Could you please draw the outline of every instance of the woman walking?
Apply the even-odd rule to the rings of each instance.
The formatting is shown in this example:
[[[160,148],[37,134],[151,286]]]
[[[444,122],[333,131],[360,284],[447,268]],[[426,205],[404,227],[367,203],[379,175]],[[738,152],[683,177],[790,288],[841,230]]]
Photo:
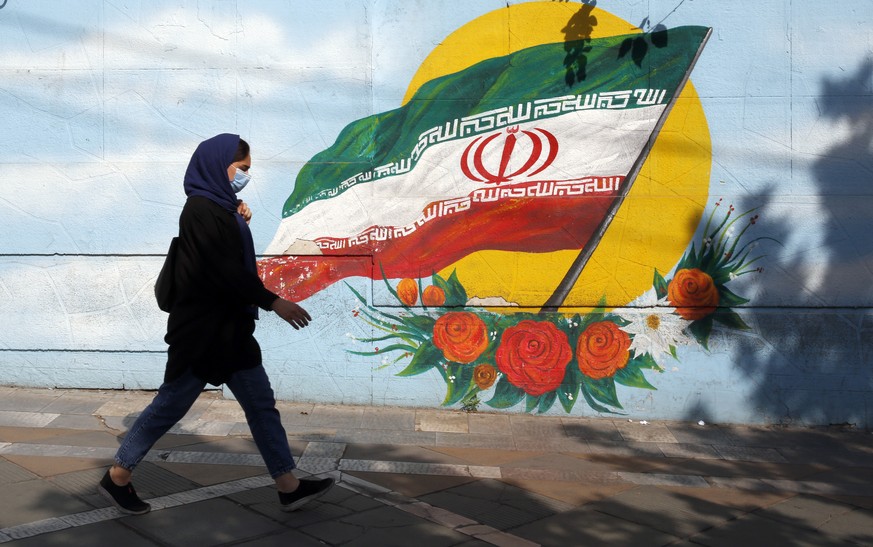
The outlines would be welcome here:
[[[248,224],[252,216],[248,206],[236,196],[250,180],[251,159],[249,145],[237,135],[221,134],[200,143],[190,161],[184,178],[184,188],[188,198],[179,219],[179,242],[175,273],[175,296],[167,326],[168,359],[163,382],[153,400],[130,428],[115,456],[115,464],[105,474],[97,489],[123,513],[142,514],[150,511],[150,505],[139,498],[131,482],[132,471],[157,441],[186,414],[206,385],[226,384],[243,409],[254,440],[278,489],[282,510],[292,511],[327,491],[333,484],[333,479],[297,479],[292,473],[295,465],[267,375],[263,367],[260,348],[253,335],[259,308],[273,311],[296,329],[306,327],[311,318],[303,308],[279,297],[265,288],[258,276],[253,240]]]

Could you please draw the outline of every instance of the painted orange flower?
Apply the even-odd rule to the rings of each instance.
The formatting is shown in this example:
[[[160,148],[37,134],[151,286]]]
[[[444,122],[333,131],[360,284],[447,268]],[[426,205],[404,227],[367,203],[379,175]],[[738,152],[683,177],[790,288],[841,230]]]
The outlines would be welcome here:
[[[613,376],[617,371],[625,367],[629,359],[629,348],[631,344],[631,339],[627,333],[619,329],[618,325],[610,321],[602,321],[593,323],[587,327],[578,340],[576,355],[579,367],[582,373],[593,379],[600,379]]]
[[[481,390],[485,390],[489,388],[494,384],[497,377],[497,371],[491,364],[480,364],[475,367],[474,372],[474,380],[477,386]]]
[[[434,307],[438,307],[444,305],[446,300],[446,296],[443,289],[434,285],[424,288],[422,295],[422,303],[427,306]]]
[[[473,362],[485,351],[489,342],[488,334],[486,325],[478,315],[468,312],[450,312],[438,318],[435,323],[433,333],[433,342],[435,346],[441,349],[446,359],[450,361],[464,364]]]
[[[695,320],[704,318],[714,312],[719,303],[719,295],[718,290],[711,276],[698,268],[692,269],[682,269],[678,270],[668,285],[668,300],[676,308],[676,312],[686,320]]]
[[[496,353],[496,360],[499,370],[505,374],[510,383],[522,389],[531,396],[538,396],[556,389],[563,380],[567,365],[573,356],[566,334],[561,331],[552,323],[523,320],[516,325],[508,328],[504,331]]]
[[[412,306],[417,303],[418,295],[418,287],[416,281],[410,278],[405,278],[398,283],[397,288],[397,294],[402,303],[408,306]]]

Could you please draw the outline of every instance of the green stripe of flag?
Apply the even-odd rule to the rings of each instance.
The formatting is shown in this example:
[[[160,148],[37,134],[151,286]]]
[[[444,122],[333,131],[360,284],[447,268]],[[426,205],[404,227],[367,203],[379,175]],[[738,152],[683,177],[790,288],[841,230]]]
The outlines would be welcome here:
[[[405,168],[412,169],[421,151],[420,136],[425,131],[443,127],[465,117],[508,107],[518,107],[536,101],[573,95],[581,97],[613,92],[654,89],[666,91],[658,104],[669,104],[709,29],[699,26],[684,26],[666,31],[667,43],[661,47],[650,46],[642,60],[621,49],[626,40],[640,38],[640,34],[621,35],[581,42],[543,44],[500,57],[485,60],[463,71],[437,78],[423,85],[408,103],[400,108],[358,120],[345,127],[332,146],[314,156],[300,171],[293,191],[283,207],[283,218],[292,215],[314,200],[333,197],[350,186],[350,178],[357,176],[356,184],[380,178],[374,171],[381,166],[405,162]],[[587,78],[567,83],[565,61],[569,50],[579,51],[583,47]],[[626,108],[646,106],[637,100],[627,102]],[[461,134],[459,130],[450,140],[469,136],[477,132]],[[555,112],[543,115],[539,119],[560,115]]]

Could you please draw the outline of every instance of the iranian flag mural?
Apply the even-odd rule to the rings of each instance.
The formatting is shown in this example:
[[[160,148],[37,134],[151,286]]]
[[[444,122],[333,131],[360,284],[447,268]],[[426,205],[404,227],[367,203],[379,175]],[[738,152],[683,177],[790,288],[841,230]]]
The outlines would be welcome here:
[[[628,190],[674,98],[679,94],[710,29],[690,26],[670,29],[668,42],[647,52],[644,64],[628,53],[628,46],[639,34],[585,40],[587,77],[569,82],[566,76],[567,43],[543,44],[479,63],[464,70],[429,81],[403,107],[353,122],[342,131],[334,145],[312,158],[300,171],[293,192],[284,205],[282,223],[265,253],[274,256],[260,261],[261,273],[269,289],[298,302],[345,277],[423,278],[443,270],[471,253],[484,250],[522,251],[532,253],[593,248]],[[368,256],[373,260],[324,261],[295,255]]]
[[[654,390],[645,373],[663,371],[665,359],[678,359],[677,347],[695,345],[706,351],[715,323],[732,330],[749,328],[732,308],[749,302],[727,288],[732,279],[757,271],[754,242],[742,240],[759,217],[752,211],[739,212],[718,200],[707,217],[701,242],[693,242],[671,272],[663,273],[640,256],[649,284],[643,295],[607,307],[606,295],[582,312],[567,307],[567,296],[618,214],[710,33],[709,28],[692,26],[639,33],[535,45],[423,83],[403,107],[349,124],[333,146],[313,157],[301,170],[283,210],[283,220],[259,267],[269,288],[292,300],[303,300],[345,277],[364,276],[384,281],[392,300],[378,307],[347,284],[359,303],[351,315],[368,326],[373,336],[357,337],[349,353],[382,359],[380,367],[397,366],[396,376],[407,377],[437,373],[447,388],[442,404],[474,409],[481,403],[500,409],[522,405],[527,412],[548,412],[557,402],[569,413],[579,399],[599,413],[621,412],[618,386]],[[569,251],[576,257],[554,287],[545,287],[537,274],[527,276],[533,294],[552,294],[535,305],[510,309],[501,294],[468,294],[469,285],[496,272],[494,267],[459,276],[456,271],[474,254],[495,252],[540,257]],[[585,5],[570,22],[592,20],[593,7]],[[686,245],[695,229],[684,227],[682,244]],[[651,212],[667,200],[648,199]],[[699,184],[708,187],[708,169]]]

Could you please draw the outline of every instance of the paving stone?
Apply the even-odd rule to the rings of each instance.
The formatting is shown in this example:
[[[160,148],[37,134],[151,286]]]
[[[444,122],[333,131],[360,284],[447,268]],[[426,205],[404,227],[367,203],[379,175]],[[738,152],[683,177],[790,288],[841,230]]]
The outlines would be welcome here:
[[[0,426],[28,428],[39,428],[44,427],[59,416],[59,414],[53,413],[23,412],[19,411],[4,410],[0,412]]]
[[[447,463],[469,463],[481,465],[502,466],[510,463],[537,457],[543,455],[543,452],[539,451],[505,450],[473,447],[457,447],[437,446],[429,449],[434,453],[447,457],[451,457],[452,461]]]
[[[787,462],[784,456],[774,449],[770,448],[745,447],[741,446],[733,446],[715,445],[714,447],[721,456],[727,460],[735,460],[761,462]]]
[[[804,526],[811,529],[815,529],[834,518],[852,511],[853,506],[817,496],[798,495],[755,512],[756,515],[769,518],[797,526]]]
[[[711,459],[720,459],[721,455],[710,445],[680,443],[660,443],[657,445],[666,458]]]
[[[653,442],[625,442],[621,443],[606,441],[588,441],[588,453],[592,455],[606,455],[607,459],[615,456],[657,458],[663,458],[664,456],[657,443]]]
[[[465,535],[392,507],[383,507],[347,516],[339,520],[341,523],[354,525],[362,528],[362,533],[344,545],[367,546],[379,545],[384,546],[409,546],[409,538],[414,538],[415,546],[447,546],[454,545],[467,539]]]
[[[711,459],[692,459],[678,462],[667,458],[667,462],[671,468],[680,469],[687,473],[708,476],[789,479],[807,479],[826,467],[816,464],[791,464],[771,462],[752,462],[737,460]]]
[[[560,418],[556,418],[539,416],[517,415],[511,415],[510,419],[512,435],[516,437],[530,437],[563,438],[565,434],[563,423]]]
[[[302,456],[303,457],[317,457],[339,459],[342,457],[346,447],[345,443],[319,442],[309,442]]]
[[[106,428],[98,418],[90,414],[62,414],[47,424],[46,427],[67,429],[80,430],[106,430]]]
[[[535,450],[574,453],[588,453],[590,449],[588,441],[579,438],[571,437],[537,438],[538,437],[515,437],[515,446],[517,450],[526,450],[531,451]]]
[[[514,486],[490,479],[486,479],[420,497],[420,500],[435,506],[449,509],[454,512],[495,528],[499,530],[503,530],[549,516],[566,507],[557,501],[524,491]]]
[[[653,486],[641,486],[620,493],[613,497],[590,504],[586,507],[643,525],[677,537],[686,537],[735,518],[743,513],[735,507],[727,507],[708,502],[698,498],[687,496]]]
[[[257,446],[251,438],[235,437],[216,437],[208,439],[206,438],[196,439],[177,448],[181,451],[190,452],[198,452],[232,454],[258,454]]]
[[[53,402],[62,395],[58,392],[42,391],[41,392],[16,390],[1,397],[0,398],[0,411],[16,411],[26,413],[33,413],[40,412],[47,406]]]
[[[112,457],[108,455],[103,459],[57,456],[36,456],[32,455],[22,456],[5,455],[6,459],[20,466],[41,477],[49,477],[61,474],[91,469],[107,467],[113,463]]]
[[[443,433],[460,433],[464,434],[469,433],[468,418],[468,414],[459,412],[417,410],[415,416],[415,430],[419,431]]]
[[[854,510],[837,516],[819,526],[819,531],[827,535],[827,537],[858,545],[873,545],[873,511],[861,509]]]
[[[777,546],[788,545],[800,547],[819,547],[831,545],[844,545],[843,542],[833,541],[820,532],[750,514],[729,522],[721,526],[707,530],[690,538],[695,544],[711,547],[735,547],[739,545],[770,545]]]
[[[0,498],[0,528],[27,523],[58,516],[85,511],[91,508],[63,490],[46,481],[40,480],[30,480],[3,485],[3,494]]]
[[[637,487],[632,484],[595,484],[587,480],[583,482],[573,481],[549,481],[503,477],[502,481],[517,487],[523,490],[556,500],[567,504],[576,507],[615,495],[620,492]]]
[[[93,524],[66,528],[49,534],[41,535],[15,541],[15,547],[45,547],[79,545],[85,546],[94,545],[124,545],[124,547],[142,547],[155,546],[154,542],[145,538],[140,534],[127,528],[124,524],[116,521],[106,521]]]
[[[432,446],[436,444],[436,432],[414,431],[361,430],[342,430],[335,432],[334,436],[330,440],[352,444],[392,444],[401,445]]]
[[[677,539],[676,537],[632,521],[585,508],[581,508],[561,513],[544,518],[510,529],[510,533],[544,545],[552,546],[571,545],[615,545],[625,547],[650,547],[654,545],[666,545]]]
[[[622,480],[639,485],[676,486],[683,486],[707,488],[709,485],[703,477],[692,475],[662,474],[650,473],[636,473],[618,472],[617,474]]]
[[[299,530],[306,534],[314,537],[330,545],[338,545],[346,543],[362,536],[367,530],[366,526],[339,521],[328,521],[302,526]]]
[[[512,432],[510,418],[508,415],[500,414],[476,413],[469,413],[468,420],[469,433],[480,435],[505,435]]]
[[[103,399],[92,395],[80,395],[72,393],[62,393],[50,403],[42,408],[40,412],[55,413],[69,415],[90,415],[103,404]]]
[[[637,422],[616,422],[616,427],[621,434],[623,439],[627,441],[644,442],[669,443],[677,443],[679,442],[665,425],[651,424],[644,425]]]
[[[215,421],[237,423],[242,423],[246,422],[245,413],[237,401],[229,400],[212,400],[199,416],[197,416],[197,420],[208,421]]]
[[[116,435],[105,431],[92,431],[94,430],[80,431],[70,431],[65,434],[56,435],[52,437],[50,443],[54,445],[81,447],[96,447],[117,449],[121,441]]]
[[[140,497],[144,499],[165,496],[179,492],[188,491],[197,488],[199,485],[178,475],[149,462],[143,462],[135,468],[133,475],[132,480]]]
[[[832,467],[846,467],[873,468],[873,456],[865,452],[853,450],[843,447],[827,450],[823,450],[819,448],[800,447],[798,448],[779,448],[778,451],[788,462],[808,462],[813,461],[820,464]]]
[[[109,502],[104,497],[97,494],[96,488],[109,466],[103,466],[101,467],[61,474],[52,477],[51,482],[56,486],[85,501],[90,505],[100,508],[109,506]]]
[[[624,440],[614,421],[605,419],[596,420],[592,419],[570,418],[562,418],[561,421],[563,425],[565,436],[580,438],[592,441],[620,441]]]
[[[461,449],[437,447],[401,446],[386,444],[352,444],[346,445],[343,458],[347,459],[362,460],[397,461],[433,463],[463,464],[468,463],[463,457],[459,457],[454,451],[462,450],[462,454],[466,454],[466,449]],[[474,463],[482,463],[478,461]]]
[[[9,461],[4,458],[0,458],[0,486],[39,478],[35,474],[29,471],[24,468]]]
[[[697,488],[678,486],[664,486],[659,488],[663,491],[675,493],[679,496],[690,499],[699,499],[709,503],[733,507],[745,512],[752,512],[758,509],[769,506],[793,496],[795,494],[770,492],[753,491],[723,488]]]
[[[472,435],[464,433],[442,432],[436,432],[435,444],[438,446],[448,446],[471,447],[512,450],[516,448],[516,444],[515,439],[511,436],[502,436],[492,435],[488,436],[480,435]]]
[[[343,475],[350,475],[413,498],[418,498],[426,494],[450,489],[460,485],[476,481],[475,477],[412,475],[393,473],[348,472]]]
[[[234,544],[238,546],[267,547],[286,547],[290,546],[299,547],[323,547],[324,543],[310,536],[294,530],[287,530],[264,537],[260,537],[255,540]]]
[[[399,409],[368,408],[364,409],[361,424],[361,428],[367,430],[411,431],[415,431],[415,411],[408,409]]]
[[[186,418],[177,423],[170,429],[169,433],[176,434],[200,435],[215,436],[227,436],[236,425],[236,422],[212,422],[200,420],[191,420]]]
[[[281,525],[254,512],[223,499],[214,499],[201,502],[148,513],[134,518],[125,519],[125,524],[147,536],[153,537],[167,545],[181,546],[200,545],[214,545],[250,539],[282,531]]]
[[[363,409],[352,407],[336,407],[317,405],[312,409],[307,425],[311,427],[346,428],[359,428],[361,424],[363,416]]]
[[[266,471],[264,467],[212,464],[154,462],[155,465],[200,486],[208,486],[255,476],[265,475]]]
[[[670,423],[665,425],[678,443],[711,445],[715,444],[726,445],[730,445],[734,440],[729,430],[723,428],[715,425],[705,426],[699,426],[695,423]]]

